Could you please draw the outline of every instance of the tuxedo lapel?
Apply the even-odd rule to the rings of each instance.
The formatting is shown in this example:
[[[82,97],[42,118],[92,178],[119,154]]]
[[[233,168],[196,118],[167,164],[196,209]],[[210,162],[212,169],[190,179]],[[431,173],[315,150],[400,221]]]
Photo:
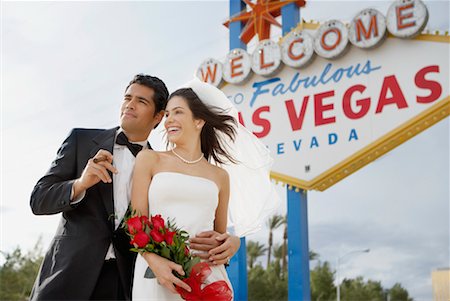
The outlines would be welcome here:
[[[103,183],[101,180],[97,185],[105,207],[107,212],[109,222],[112,229],[112,231],[115,227],[114,222],[114,215],[115,213],[114,208],[113,187],[113,183]],[[116,132],[118,128],[117,126],[116,128],[110,129],[103,132],[94,138],[93,141],[96,146],[92,149],[90,154],[91,158],[101,149],[107,150],[113,155],[114,141]],[[109,173],[112,179],[113,176],[110,171]]]

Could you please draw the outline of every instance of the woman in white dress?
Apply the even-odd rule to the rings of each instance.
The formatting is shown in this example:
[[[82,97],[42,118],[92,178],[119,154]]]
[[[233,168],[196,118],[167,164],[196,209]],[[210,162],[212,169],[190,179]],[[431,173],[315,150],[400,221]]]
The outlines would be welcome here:
[[[145,216],[160,214],[166,219],[173,219],[178,227],[188,232],[191,237],[202,231],[213,230],[222,233],[227,232],[227,222],[233,226],[236,235],[243,236],[258,229],[265,218],[275,210],[280,202],[269,179],[270,168],[273,161],[266,147],[237,122],[237,111],[222,92],[213,86],[195,80],[189,83],[189,88],[178,89],[170,96],[166,109],[164,125],[171,150],[163,152],[157,152],[150,150],[141,151],[136,158],[131,199],[133,209]],[[190,291],[186,283],[174,276],[173,271],[183,275],[182,267],[151,252],[138,255],[135,266],[132,300],[182,300],[175,290],[175,284]],[[219,265],[210,262],[212,273],[207,279],[206,284],[223,279],[232,288],[223,264]],[[144,278],[148,266],[156,278]]]
[[[191,237],[202,231],[213,230],[223,234],[227,229],[227,216],[229,196],[229,177],[225,170],[208,162],[211,157],[215,162],[224,163],[224,159],[234,162],[233,158],[227,154],[215,132],[220,131],[234,138],[236,120],[227,114],[214,112],[207,107],[189,87],[175,91],[170,97],[165,112],[165,126],[169,143],[177,146],[170,151],[160,152],[149,150],[140,152],[137,157],[133,176],[132,207],[139,213],[147,216],[160,214],[165,218],[174,219],[178,227],[188,232]],[[183,287],[189,291],[190,287],[174,276],[173,271],[184,274],[181,266],[153,253],[144,253],[138,257],[135,268],[133,291],[133,300],[179,300],[174,284]],[[224,266],[212,266],[212,274],[208,277],[207,281],[226,280],[231,288]],[[143,277],[148,266],[157,278],[149,279]]]

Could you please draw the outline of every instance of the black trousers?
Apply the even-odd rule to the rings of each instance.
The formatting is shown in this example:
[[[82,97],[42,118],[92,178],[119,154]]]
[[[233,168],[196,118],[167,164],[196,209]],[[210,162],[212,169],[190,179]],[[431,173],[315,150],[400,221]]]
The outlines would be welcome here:
[[[120,278],[116,260],[112,259],[104,262],[102,269],[93,292],[89,300],[125,300],[124,292]]]

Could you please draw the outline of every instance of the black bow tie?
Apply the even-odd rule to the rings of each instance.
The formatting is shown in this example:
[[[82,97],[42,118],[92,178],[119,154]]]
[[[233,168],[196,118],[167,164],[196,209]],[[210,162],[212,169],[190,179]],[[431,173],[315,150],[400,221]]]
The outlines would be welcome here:
[[[138,153],[142,150],[143,146],[142,145],[129,142],[129,141],[127,137],[124,133],[125,132],[120,132],[117,137],[116,139],[116,143],[119,145],[122,145],[127,146],[127,147],[135,157],[136,157]]]

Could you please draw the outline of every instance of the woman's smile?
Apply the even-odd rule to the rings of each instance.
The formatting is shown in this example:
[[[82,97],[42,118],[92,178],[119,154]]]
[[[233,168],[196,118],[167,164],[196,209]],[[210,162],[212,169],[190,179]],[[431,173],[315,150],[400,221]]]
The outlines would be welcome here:
[[[175,127],[171,126],[172,127],[167,127],[167,134],[169,135],[173,135],[178,133],[181,129],[179,127]]]

